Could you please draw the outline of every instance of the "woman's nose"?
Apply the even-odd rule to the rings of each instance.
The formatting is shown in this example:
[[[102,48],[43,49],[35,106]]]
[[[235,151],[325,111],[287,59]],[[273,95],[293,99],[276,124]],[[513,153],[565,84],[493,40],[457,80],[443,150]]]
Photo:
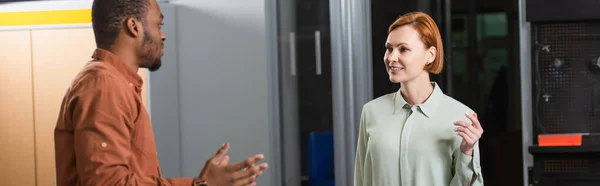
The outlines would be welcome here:
[[[399,57],[398,52],[393,51],[390,53],[391,54],[387,56],[386,62],[388,63],[393,62],[397,62]]]

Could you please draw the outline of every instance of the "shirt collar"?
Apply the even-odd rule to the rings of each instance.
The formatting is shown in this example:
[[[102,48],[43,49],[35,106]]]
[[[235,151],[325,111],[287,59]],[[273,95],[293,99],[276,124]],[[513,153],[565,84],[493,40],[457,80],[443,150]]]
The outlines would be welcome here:
[[[430,83],[434,86],[434,90],[430,96],[424,103],[415,105],[427,118],[431,117],[434,113],[437,106],[441,101],[443,98],[444,94],[442,90],[440,88],[437,83],[433,82]],[[400,90],[399,90],[395,93],[394,97],[395,101],[394,108],[394,114],[399,114],[403,108],[411,109],[411,107],[406,101],[401,94]]]
[[[94,52],[92,56],[93,59],[96,60],[109,64],[115,68],[119,73],[126,77],[127,80],[131,83],[137,87],[141,87],[143,84],[143,79],[134,71],[121,59],[117,56],[109,51],[103,49],[97,48]]]

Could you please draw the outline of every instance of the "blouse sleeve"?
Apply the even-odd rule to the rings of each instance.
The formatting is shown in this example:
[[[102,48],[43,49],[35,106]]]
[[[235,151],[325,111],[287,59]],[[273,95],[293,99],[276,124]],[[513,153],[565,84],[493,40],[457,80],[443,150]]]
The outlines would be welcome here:
[[[483,186],[483,179],[481,171],[480,161],[479,142],[477,142],[474,147],[473,156],[469,156],[461,152],[458,147],[453,154],[453,166],[454,174],[450,186]]]
[[[364,186],[365,184],[363,178],[364,180],[365,169],[364,171],[364,166],[367,142],[366,131],[365,132],[366,126],[365,109],[364,106],[361,115],[357,145],[355,159],[354,180],[354,186]]]

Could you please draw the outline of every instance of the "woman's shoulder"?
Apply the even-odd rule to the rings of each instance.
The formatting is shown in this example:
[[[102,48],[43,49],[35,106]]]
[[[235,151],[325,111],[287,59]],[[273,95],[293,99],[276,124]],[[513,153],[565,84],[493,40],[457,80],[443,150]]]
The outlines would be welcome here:
[[[444,94],[443,98],[440,105],[443,109],[443,110],[454,111],[461,113],[467,113],[472,114],[473,112],[473,110],[466,105],[459,101],[449,96]]]
[[[389,114],[393,114],[395,99],[395,93],[390,93],[383,95],[372,100],[364,104],[362,108],[361,119],[361,120],[368,121],[377,120],[381,117]],[[369,123],[371,122],[367,122],[365,123]]]
[[[383,95],[372,100],[364,104],[362,108],[362,113],[363,117],[370,118],[375,118],[381,115],[381,114],[386,115],[386,113],[393,113],[395,100],[395,93],[390,93]]]
[[[393,92],[395,93],[389,93],[376,98],[370,101],[363,105],[363,110],[371,110],[379,108],[393,106],[395,99],[395,94],[397,93]]]

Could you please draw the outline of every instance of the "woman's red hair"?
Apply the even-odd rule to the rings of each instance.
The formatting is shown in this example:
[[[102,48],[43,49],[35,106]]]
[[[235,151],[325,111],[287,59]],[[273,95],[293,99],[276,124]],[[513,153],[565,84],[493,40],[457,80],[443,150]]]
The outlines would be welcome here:
[[[437,74],[441,72],[443,68],[444,59],[443,44],[441,38],[440,33],[436,24],[432,18],[428,15],[422,12],[410,12],[399,17],[395,22],[391,24],[388,30],[388,34],[397,28],[403,26],[407,25],[412,27],[418,32],[420,36],[422,41],[427,49],[433,46],[436,48],[436,55],[434,61],[424,67],[424,71],[425,70],[431,73]]]

